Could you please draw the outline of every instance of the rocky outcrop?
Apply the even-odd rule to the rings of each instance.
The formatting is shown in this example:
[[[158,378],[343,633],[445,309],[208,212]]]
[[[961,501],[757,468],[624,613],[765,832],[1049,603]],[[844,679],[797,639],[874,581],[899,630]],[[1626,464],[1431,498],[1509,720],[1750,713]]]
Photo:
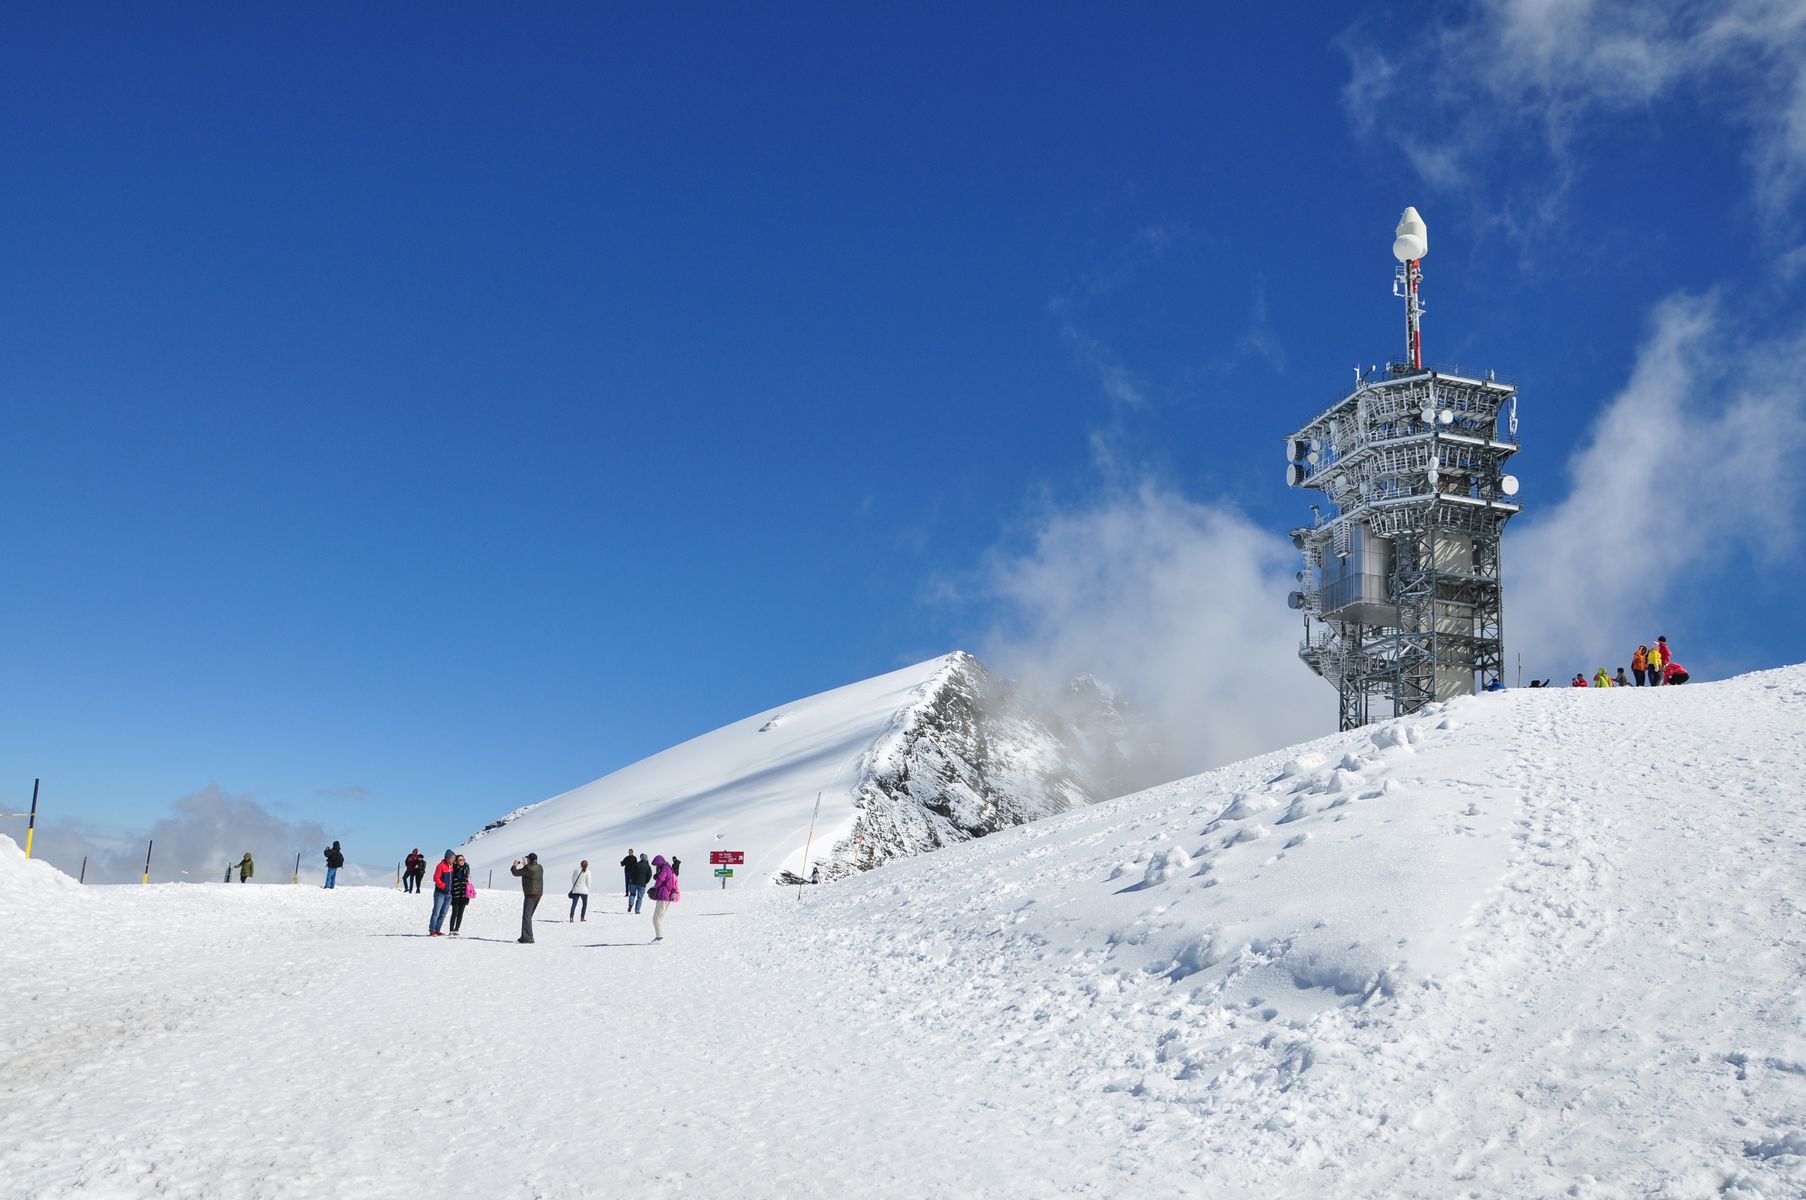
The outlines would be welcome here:
[[[858,814],[851,830],[831,847],[822,867],[828,877],[870,869],[889,861],[979,837],[1119,794],[1111,789],[1129,777],[1135,748],[1117,698],[1093,679],[1074,680],[1067,694],[1048,700],[1031,700],[1013,685],[992,675],[975,657],[961,652],[948,657],[939,673],[922,688],[920,699],[899,711],[862,760],[854,797]]]

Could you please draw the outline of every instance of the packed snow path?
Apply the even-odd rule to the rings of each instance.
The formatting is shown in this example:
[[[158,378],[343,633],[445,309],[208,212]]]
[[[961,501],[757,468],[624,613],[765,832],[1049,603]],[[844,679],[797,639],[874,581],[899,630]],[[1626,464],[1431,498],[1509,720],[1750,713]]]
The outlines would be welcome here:
[[[198,886],[77,889],[0,842],[0,1196],[1016,1196],[1138,1193],[1237,1196],[1792,1196],[1806,1194],[1806,829],[1798,783],[1806,764],[1806,668],[1789,668],[1720,684],[1650,692],[1515,692],[1332,738],[812,890],[719,892],[698,867],[664,944],[650,947],[650,916],[624,917],[600,870],[588,925],[564,925],[562,898],[547,897],[537,946],[517,946],[518,898],[499,887],[472,906],[463,940],[424,938],[426,900],[373,889]]]

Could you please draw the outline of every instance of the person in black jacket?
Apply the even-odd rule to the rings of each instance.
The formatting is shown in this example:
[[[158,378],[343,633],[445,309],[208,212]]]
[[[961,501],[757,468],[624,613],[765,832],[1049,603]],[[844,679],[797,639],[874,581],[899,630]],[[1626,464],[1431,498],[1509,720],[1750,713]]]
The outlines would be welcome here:
[[[670,865],[674,874],[680,874],[681,860],[674,855],[670,860]]]
[[[324,889],[334,889],[337,870],[343,867],[345,860],[339,842],[335,840],[323,853],[326,861],[326,875],[324,885]]]
[[[628,912],[639,914],[645,896],[647,885],[651,883],[653,876],[653,869],[645,854],[641,854],[630,869],[630,883],[628,895]]]
[[[626,895],[630,901],[634,884],[635,870],[637,862],[633,852],[630,848],[620,864],[624,871],[624,883]]]
[[[470,866],[462,854],[454,856],[452,869],[447,878],[447,890],[450,900],[451,914],[449,936],[459,936],[464,911],[469,902],[470,880]]]

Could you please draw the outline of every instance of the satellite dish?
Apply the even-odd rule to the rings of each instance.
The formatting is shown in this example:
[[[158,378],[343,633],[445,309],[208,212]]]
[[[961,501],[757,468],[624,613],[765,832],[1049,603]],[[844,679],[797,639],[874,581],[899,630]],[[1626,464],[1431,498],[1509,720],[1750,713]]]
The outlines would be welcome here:
[[[1515,496],[1519,490],[1519,481],[1515,476],[1507,474],[1502,476],[1500,480],[1500,491],[1507,496]]]
[[[1302,610],[1304,606],[1304,597],[1302,592],[1298,591],[1291,591],[1288,596],[1288,606],[1294,610]]]
[[[1427,253],[1427,228],[1423,220],[1414,207],[1406,207],[1395,230],[1394,255],[1401,263],[1423,258]]]
[[[1305,474],[1304,466],[1294,463],[1287,466],[1287,485],[1295,488],[1301,484]]]
[[[1314,451],[1306,456],[1306,462],[1313,465],[1320,462],[1320,454]]]
[[[1428,424],[1433,424],[1436,419],[1436,414],[1434,409],[1427,407],[1422,409],[1419,415],[1423,423]]]
[[[1309,449],[1313,451],[1321,450],[1322,444],[1320,439],[1313,438],[1309,440],[1308,445]]]
[[[1287,456],[1289,460],[1294,461],[1302,460],[1307,452],[1306,448],[1300,439],[1288,439],[1287,446]]]
[[[1301,584],[1306,581],[1306,573],[1303,569],[1295,573],[1295,581]]]
[[[1440,475],[1438,470],[1435,466],[1431,466],[1425,474],[1429,484],[1433,487],[1439,483]]]
[[[1443,409],[1438,416],[1440,423],[1445,426],[1452,425],[1454,418],[1454,414],[1452,410],[1448,409]]]

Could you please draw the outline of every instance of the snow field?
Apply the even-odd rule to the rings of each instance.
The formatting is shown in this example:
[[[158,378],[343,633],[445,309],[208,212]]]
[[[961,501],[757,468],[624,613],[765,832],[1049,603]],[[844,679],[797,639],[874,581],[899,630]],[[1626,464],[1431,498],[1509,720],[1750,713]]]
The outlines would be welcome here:
[[[380,889],[186,885],[76,889],[0,847],[0,1196],[57,1196],[1037,1196],[1041,1195],[1771,1197],[1806,1195],[1806,827],[1797,787],[1806,760],[1806,667],[1643,693],[1552,690],[1473,698],[1001,833],[820,888],[719,890],[698,870],[664,944],[649,947],[650,916],[625,917],[599,868],[588,925],[567,926],[558,894],[541,905],[538,946],[517,947],[518,898],[498,887],[470,908],[465,940],[424,938],[428,900]]]

